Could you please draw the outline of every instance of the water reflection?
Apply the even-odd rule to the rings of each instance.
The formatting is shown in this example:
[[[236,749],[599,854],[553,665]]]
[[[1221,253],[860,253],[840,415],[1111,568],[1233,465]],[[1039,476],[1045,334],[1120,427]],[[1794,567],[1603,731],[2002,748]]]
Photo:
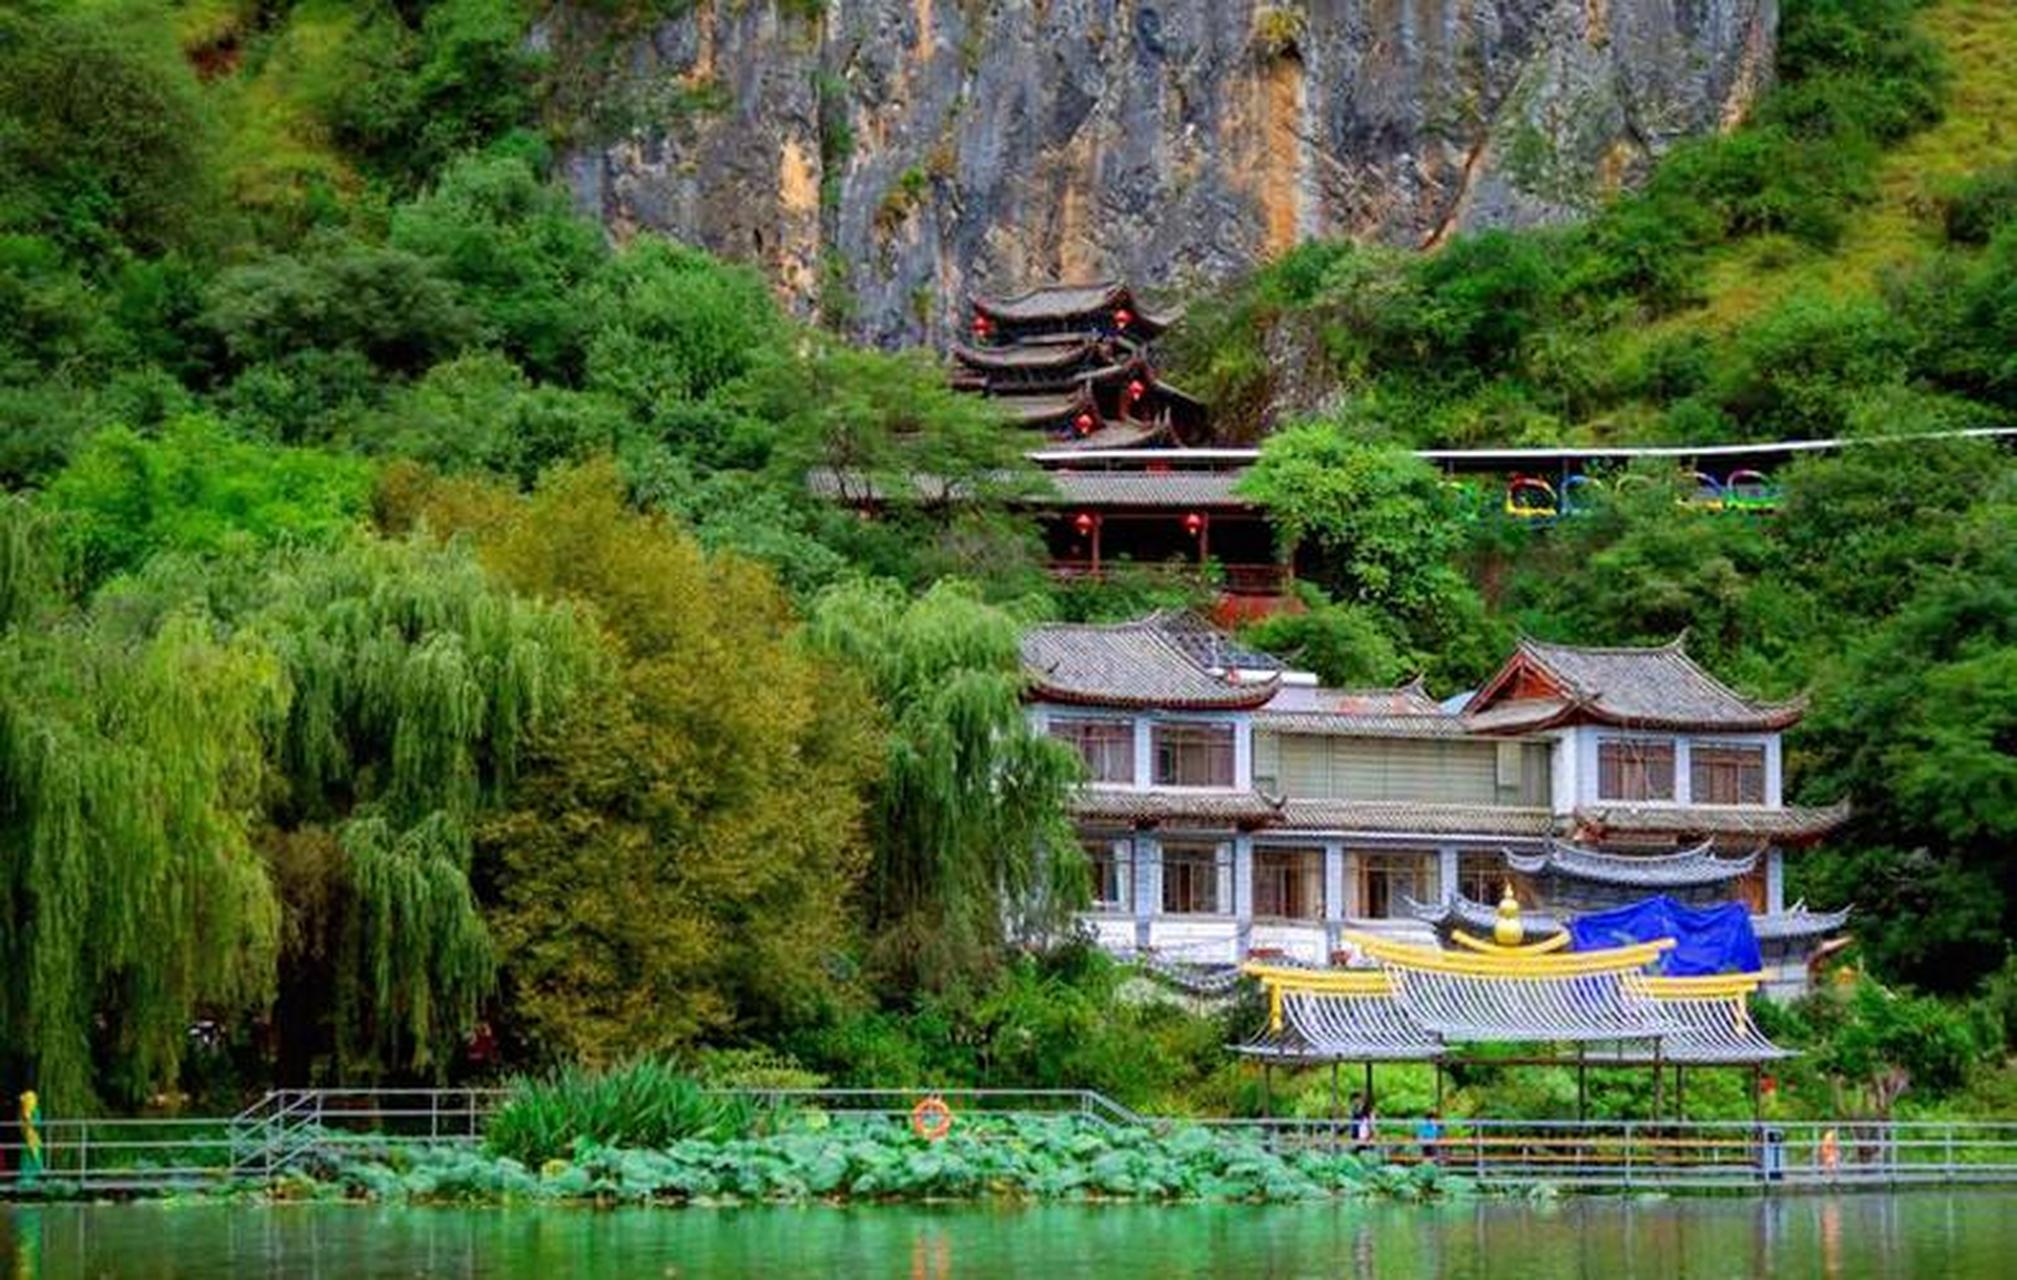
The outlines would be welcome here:
[[[41,1280],[51,1277],[243,1277],[462,1276],[552,1280],[575,1275],[706,1277],[830,1276],[930,1280],[1031,1276],[1046,1280],[1419,1276],[1508,1279],[1818,1275],[1834,1280],[1924,1275],[2001,1277],[2017,1248],[2017,1194],[1924,1193],[1763,1199],[1492,1201],[1447,1205],[1380,1205],[978,1208],[758,1208],[731,1210],[406,1209],[349,1205],[0,1206],[0,1279]]]

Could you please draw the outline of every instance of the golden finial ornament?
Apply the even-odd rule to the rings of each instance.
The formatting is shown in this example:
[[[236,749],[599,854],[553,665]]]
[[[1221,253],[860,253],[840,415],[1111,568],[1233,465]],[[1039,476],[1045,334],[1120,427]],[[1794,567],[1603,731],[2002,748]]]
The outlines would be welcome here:
[[[1493,928],[1493,939],[1499,946],[1511,948],[1522,944],[1524,937],[1524,928],[1519,916],[1519,906],[1511,884],[1507,881],[1496,912],[1496,918]]]

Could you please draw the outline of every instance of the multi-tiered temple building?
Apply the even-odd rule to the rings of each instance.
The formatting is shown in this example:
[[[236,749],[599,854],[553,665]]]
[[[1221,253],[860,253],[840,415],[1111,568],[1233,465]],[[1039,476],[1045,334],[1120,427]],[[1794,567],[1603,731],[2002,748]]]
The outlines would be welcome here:
[[[1119,626],[1037,626],[1022,641],[1033,720],[1079,752],[1088,771],[1073,813],[1095,873],[1090,929],[1110,949],[1213,965],[1269,954],[1311,964],[1334,960],[1346,927],[1430,941],[1456,928],[1490,933],[1494,904],[1511,883],[1531,939],[1557,931],[1573,916],[1664,893],[1685,903],[1742,902],[1750,909],[1774,993],[1796,992],[1847,916],[1785,901],[1784,859],[1822,839],[1847,813],[1785,804],[1781,734],[1801,716],[1800,703],[1760,703],[1734,692],[1692,662],[1678,643],[1650,649],[1589,649],[1524,641],[1493,679],[1453,707],[1435,702],[1417,685],[1375,690],[1324,689],[1189,615],[1163,614]]]
[[[1178,317],[1150,311],[1121,283],[1043,286],[1011,297],[973,299],[970,341],[951,348],[953,386],[995,399],[1026,438],[1025,452],[1047,473],[1056,493],[1037,504],[1055,575],[1099,577],[1125,567],[1218,571],[1228,597],[1267,602],[1279,594],[1288,576],[1286,556],[1259,506],[1238,492],[1239,475],[1218,452],[1206,406],[1159,376],[1153,344]]]

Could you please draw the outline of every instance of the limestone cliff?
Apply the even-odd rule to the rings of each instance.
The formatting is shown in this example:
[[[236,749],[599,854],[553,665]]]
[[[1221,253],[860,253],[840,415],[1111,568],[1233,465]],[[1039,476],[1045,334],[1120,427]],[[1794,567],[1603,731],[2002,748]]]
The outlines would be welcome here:
[[[1307,237],[1348,235],[1430,245],[1454,229],[1571,218],[1678,138],[1734,122],[1770,75],[1777,0],[827,0],[703,0],[641,33],[612,40],[592,7],[557,6],[536,36],[592,83],[601,122],[565,158],[577,198],[617,231],[653,227],[766,267],[795,306],[875,342],[938,340],[960,319],[946,304],[971,291],[1009,291],[1038,280],[1119,275],[1150,289],[1188,287],[1238,271]]]

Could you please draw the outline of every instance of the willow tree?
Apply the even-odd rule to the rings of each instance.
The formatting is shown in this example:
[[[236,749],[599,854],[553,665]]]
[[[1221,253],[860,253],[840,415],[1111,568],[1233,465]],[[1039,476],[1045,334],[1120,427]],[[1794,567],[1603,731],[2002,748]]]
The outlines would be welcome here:
[[[681,530],[627,509],[614,469],[602,464],[551,475],[532,498],[467,484],[446,485],[423,504],[430,526],[472,530],[486,564],[509,585],[537,597],[573,601],[596,619],[612,659],[609,669],[533,740],[520,782],[481,832],[479,870],[500,942],[508,1028],[549,1055],[593,1061],[673,1049],[714,1034],[759,1032],[804,1019],[832,995],[840,960],[856,942],[850,907],[867,856],[861,821],[864,784],[877,767],[872,707],[859,681],[802,645],[788,599],[768,571],[737,557],[707,554]]]
[[[860,669],[889,716],[882,780],[872,800],[873,858],[863,893],[877,968],[896,987],[947,987],[990,968],[1016,925],[1039,934],[1062,919],[1084,895],[1084,864],[1065,815],[1066,795],[1078,776],[1077,760],[1067,748],[1031,730],[1023,712],[1017,622],[954,584],[940,584],[913,601],[888,584],[858,584],[836,589],[818,601],[810,629],[815,644]]]
[[[0,633],[0,1055],[8,1076],[66,1108],[84,1105],[100,1090],[129,1102],[174,1079],[189,1024],[200,1014],[255,1009],[270,993],[277,928],[276,902],[251,838],[259,800],[265,737],[286,696],[277,663],[255,643],[227,638],[201,611],[178,611],[142,633],[43,595],[43,610]],[[10,589],[41,575],[17,506],[0,513]]]
[[[492,946],[469,885],[472,834],[482,812],[509,784],[526,743],[597,661],[594,638],[568,607],[519,599],[492,581],[465,547],[415,541],[358,543],[280,560],[264,582],[264,603],[246,625],[276,656],[291,694],[274,752],[283,791],[274,803],[272,851],[288,907],[286,982],[282,994],[283,1072],[299,1075],[316,1053],[333,1046],[339,1072],[349,1075],[436,1067],[469,1028],[495,974]]]

